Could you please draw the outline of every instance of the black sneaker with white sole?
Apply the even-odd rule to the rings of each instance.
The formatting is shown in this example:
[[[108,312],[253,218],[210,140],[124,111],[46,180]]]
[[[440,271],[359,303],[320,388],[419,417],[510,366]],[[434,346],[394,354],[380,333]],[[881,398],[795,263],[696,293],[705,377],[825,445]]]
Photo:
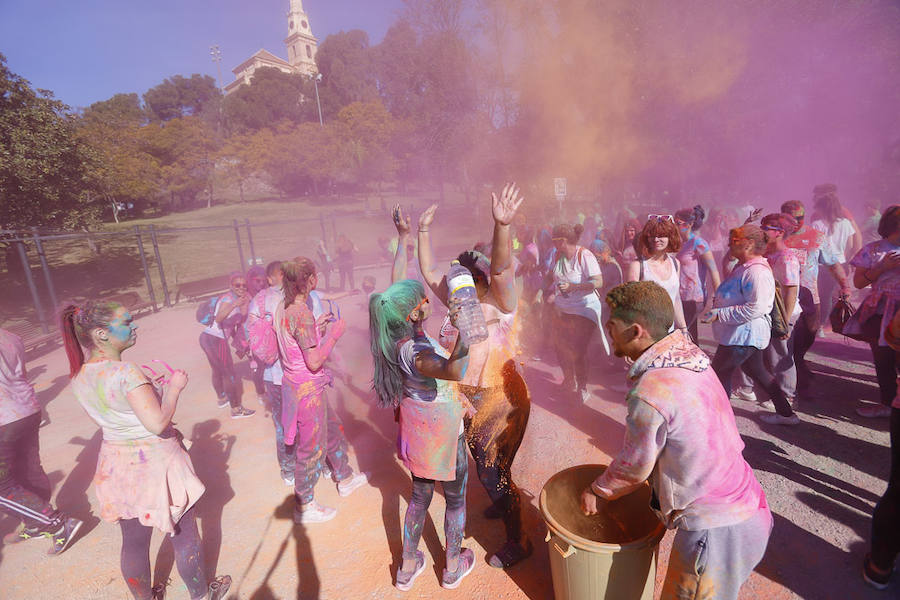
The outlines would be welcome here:
[[[52,543],[51,549],[47,553],[51,555],[58,555],[65,551],[71,544],[74,540],[79,530],[83,524],[81,520],[71,517],[65,519],[61,527],[54,533],[44,532],[43,535],[50,538]]]

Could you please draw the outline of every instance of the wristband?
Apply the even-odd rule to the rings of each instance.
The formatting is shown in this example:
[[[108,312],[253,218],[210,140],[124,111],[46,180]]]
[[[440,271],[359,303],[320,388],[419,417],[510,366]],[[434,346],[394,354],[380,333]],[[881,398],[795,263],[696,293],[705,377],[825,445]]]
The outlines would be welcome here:
[[[420,233],[426,233],[430,230],[426,228],[426,229],[419,228],[418,231]]]

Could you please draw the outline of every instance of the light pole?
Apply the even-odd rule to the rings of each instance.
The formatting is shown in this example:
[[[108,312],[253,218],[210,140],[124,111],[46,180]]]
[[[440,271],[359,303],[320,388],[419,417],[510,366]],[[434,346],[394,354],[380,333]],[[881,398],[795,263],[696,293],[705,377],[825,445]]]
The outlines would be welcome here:
[[[224,93],[222,86],[221,67],[221,59],[222,55],[218,44],[210,46],[210,53],[213,62],[217,63],[218,82],[220,90]]]
[[[318,82],[322,80],[322,73],[318,73],[315,75],[310,75],[314,82],[316,97],[317,105],[320,124],[321,127],[324,127],[321,105],[319,95],[318,86]]]

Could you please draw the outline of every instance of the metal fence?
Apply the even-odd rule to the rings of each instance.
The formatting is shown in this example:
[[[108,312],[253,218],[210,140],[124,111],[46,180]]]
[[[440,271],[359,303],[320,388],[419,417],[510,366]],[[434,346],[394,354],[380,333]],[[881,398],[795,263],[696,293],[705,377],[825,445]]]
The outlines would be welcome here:
[[[322,213],[313,217],[267,221],[233,220],[231,224],[194,227],[161,227],[153,225],[135,225],[130,231],[62,232],[0,230],[0,242],[6,246],[4,272],[0,270],[0,322],[25,322],[40,326],[46,334],[55,324],[57,308],[68,299],[98,298],[130,293],[154,311],[191,299],[180,292],[191,284],[276,260],[284,260],[303,255],[317,260],[316,247],[321,239],[333,256],[336,240],[343,232],[358,248],[355,263],[355,271],[389,266],[391,257],[388,242],[396,235],[388,215],[381,211],[347,213]],[[456,246],[476,241],[471,227],[460,227],[459,223],[475,223],[475,215],[463,206],[442,208],[442,224],[435,236]]]

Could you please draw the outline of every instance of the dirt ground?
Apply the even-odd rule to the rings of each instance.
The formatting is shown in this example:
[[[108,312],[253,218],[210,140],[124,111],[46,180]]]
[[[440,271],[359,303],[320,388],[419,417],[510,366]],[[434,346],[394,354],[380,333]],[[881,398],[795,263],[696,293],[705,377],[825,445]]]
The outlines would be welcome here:
[[[202,328],[194,321],[194,306],[181,306],[139,319],[138,343],[124,357],[139,364],[159,358],[188,371],[191,379],[176,413],[177,427],[192,441],[190,451],[196,470],[208,489],[198,506],[208,571],[234,577],[230,598],[248,599],[479,598],[544,600],[553,597],[546,532],[537,506],[541,487],[552,474],[576,464],[606,462],[621,444],[625,411],[622,393],[610,388],[624,383],[624,365],[610,365],[597,349],[591,399],[583,406],[560,396],[554,383],[561,378],[552,361],[521,357],[533,402],[528,430],[514,466],[514,477],[525,495],[525,526],[537,550],[531,559],[504,572],[490,567],[485,560],[503,541],[502,525],[481,516],[489,501],[470,465],[466,546],[474,550],[477,560],[475,571],[454,592],[441,589],[443,499],[435,494],[423,540],[430,566],[406,595],[392,586],[401,546],[401,522],[411,487],[408,473],[394,456],[395,427],[392,412],[374,407],[366,322],[361,296],[340,303],[349,328],[339,347],[340,358],[332,367],[341,374],[329,399],[343,419],[354,466],[370,473],[371,485],[340,499],[332,482],[319,481],[316,499],[339,510],[336,519],[324,524],[293,526],[291,493],[278,476],[273,424],[255,398],[246,360],[237,364],[244,377],[244,404],[259,411],[254,418],[234,421],[216,406],[207,363],[196,341]],[[819,399],[801,408],[802,426],[791,429],[759,423],[753,403],[738,402],[733,406],[746,447],[745,455],[760,478],[775,516],[775,527],[766,556],[741,592],[741,598],[834,600],[900,597],[897,582],[884,594],[865,588],[859,575],[873,507],[884,489],[889,465],[887,420],[865,421],[853,413],[860,398],[875,400],[876,389],[868,350],[830,334],[815,343],[813,355]],[[117,526],[100,521],[91,483],[101,436],[68,389],[64,353],[59,348],[28,364],[52,422],[41,430],[43,464],[52,480],[58,507],[87,521],[78,540],[63,556],[46,557],[46,539],[0,547],[0,597],[6,600],[39,598],[116,599],[129,597],[118,568],[120,537]],[[169,599],[188,598],[174,565],[171,548],[157,532],[152,550],[156,582],[170,578]],[[660,548],[658,580],[662,578],[673,534],[669,531]],[[0,536],[14,530],[14,520],[1,517]]]

